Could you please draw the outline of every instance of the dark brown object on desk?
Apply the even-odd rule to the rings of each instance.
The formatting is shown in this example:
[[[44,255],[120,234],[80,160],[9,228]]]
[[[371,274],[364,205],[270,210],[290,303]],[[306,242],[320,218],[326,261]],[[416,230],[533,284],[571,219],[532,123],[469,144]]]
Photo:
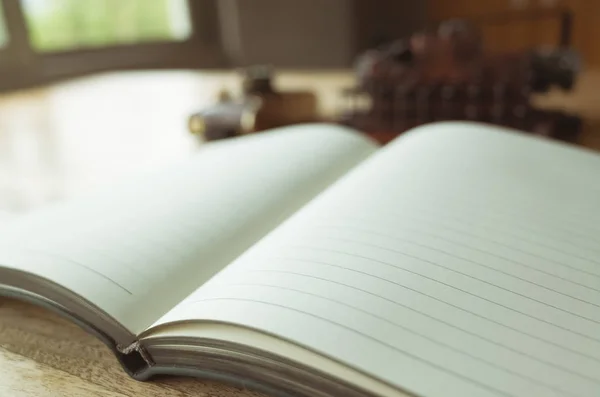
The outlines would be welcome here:
[[[256,66],[244,70],[242,83],[243,93],[241,97],[236,99],[226,92],[221,93],[218,102],[214,105],[190,116],[188,124],[190,131],[208,141],[222,139],[284,126],[315,121],[317,120],[317,100],[314,93],[306,91],[279,91],[274,87],[273,72],[270,68],[262,66]]]
[[[566,49],[549,50],[541,49],[496,55],[486,54],[479,30],[469,22],[452,20],[442,23],[434,29],[416,33],[408,38],[395,41],[383,47],[367,51],[358,58],[355,70],[358,80],[358,86],[344,92],[346,106],[341,122],[363,131],[384,144],[406,130],[425,123],[443,120],[467,120],[496,124],[558,139],[574,141],[580,132],[581,122],[577,116],[535,108],[531,102],[532,95],[554,89],[571,90],[580,67],[579,57],[573,51]]]

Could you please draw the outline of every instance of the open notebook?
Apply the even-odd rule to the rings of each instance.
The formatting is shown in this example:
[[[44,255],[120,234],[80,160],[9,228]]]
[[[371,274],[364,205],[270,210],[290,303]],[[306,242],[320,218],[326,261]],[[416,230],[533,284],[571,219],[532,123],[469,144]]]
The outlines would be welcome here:
[[[278,395],[467,397],[600,396],[600,155],[483,124],[441,123],[417,128],[381,149],[358,133],[339,127],[319,124],[299,126],[206,145],[197,156],[160,173],[118,186],[103,194],[80,198],[9,221],[0,231],[0,293],[51,307],[106,341],[134,378],[144,380],[158,374],[190,375],[221,380]]]

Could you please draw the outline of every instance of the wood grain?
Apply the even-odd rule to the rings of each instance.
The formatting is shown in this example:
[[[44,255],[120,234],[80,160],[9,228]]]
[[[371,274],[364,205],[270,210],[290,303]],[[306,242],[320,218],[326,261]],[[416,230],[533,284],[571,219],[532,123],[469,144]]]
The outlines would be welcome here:
[[[3,370],[0,374],[0,391],[4,395],[16,397],[30,397],[59,395],[54,390],[60,390],[60,395],[66,397],[86,395],[87,396],[118,397],[126,397],[123,393],[112,392],[61,371],[0,348],[0,366]]]
[[[32,305],[9,299],[0,299],[0,391],[0,396],[78,396],[82,395],[103,396],[151,396],[172,397],[196,396],[233,397],[257,397],[261,394],[217,383],[188,378],[168,377],[159,380],[147,382],[139,382],[129,377],[123,370],[107,346],[78,327],[51,312]]]

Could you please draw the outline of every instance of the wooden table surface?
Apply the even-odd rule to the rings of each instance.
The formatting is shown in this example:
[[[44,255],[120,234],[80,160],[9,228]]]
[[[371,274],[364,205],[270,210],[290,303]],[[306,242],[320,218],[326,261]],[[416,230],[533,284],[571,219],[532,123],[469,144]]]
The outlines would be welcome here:
[[[234,75],[224,73],[174,72],[129,72],[103,75],[72,81],[51,87],[0,96],[0,212],[19,214],[90,189],[99,189],[131,174],[148,171],[181,157],[191,155],[199,146],[199,142],[186,131],[187,115],[210,103],[219,89],[225,87],[236,89],[239,81]],[[129,378],[106,346],[74,325],[42,309],[9,299],[0,299],[0,396],[22,397],[97,396],[121,397],[126,396],[206,396],[221,397],[256,396],[260,394],[215,383],[193,379],[169,377],[142,383]],[[539,99],[541,104],[580,112],[586,118],[586,128],[581,144],[600,150],[600,96],[596,94],[600,88],[600,73],[586,73],[581,79],[577,91],[568,95],[557,93]],[[331,114],[336,109],[339,89],[352,85],[352,75],[347,72],[297,73],[288,72],[280,76],[278,83],[283,88],[301,88],[317,91],[323,114]]]

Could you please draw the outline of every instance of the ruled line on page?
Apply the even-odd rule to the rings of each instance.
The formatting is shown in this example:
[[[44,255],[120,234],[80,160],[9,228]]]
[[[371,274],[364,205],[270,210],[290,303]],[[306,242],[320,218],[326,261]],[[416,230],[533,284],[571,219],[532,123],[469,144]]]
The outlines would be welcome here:
[[[350,309],[385,322],[391,325],[399,328],[418,337],[425,339],[441,347],[448,349],[494,368],[512,375],[562,393],[572,394],[566,390],[552,385],[502,366],[446,343],[434,339],[411,329],[399,323],[384,317],[346,303],[336,299],[332,299],[318,294],[290,287],[282,287],[277,285],[258,283],[225,283],[221,286],[253,286],[273,288],[285,291],[293,291],[302,294],[307,295],[344,306]],[[313,276],[303,275],[296,273],[295,275],[316,279],[346,287],[362,292],[367,293],[378,298],[384,299],[392,303],[397,303],[389,300],[365,290],[359,289],[350,285],[323,278]],[[551,366],[559,370],[589,381],[600,386],[600,382],[583,374],[573,372],[568,370],[564,371],[563,369],[552,364],[548,364],[539,360],[517,352],[525,357],[533,359],[539,363]],[[440,320],[441,323],[448,324]],[[430,318],[440,321],[432,317]],[[218,283],[213,286],[218,286]]]
[[[593,378],[586,375],[541,359],[530,354],[523,352],[464,329],[448,322],[396,301],[379,295],[370,291],[337,281],[321,277],[283,270],[265,269],[253,269],[248,272],[264,272],[288,274],[301,277],[316,279],[346,287],[375,297],[389,302],[440,323],[458,330],[476,338],[508,350],[514,353],[560,370],[596,383],[600,386],[600,379]],[[221,284],[213,284],[226,286],[231,285],[253,285],[264,286],[286,290],[293,290],[297,292],[305,293],[338,303],[391,323],[407,330],[407,328],[398,323],[392,321],[383,317],[353,306],[341,301],[332,299],[324,296],[297,289],[269,284],[253,283],[231,283],[225,282]],[[469,352],[460,351],[460,349],[452,348],[467,355],[471,356]],[[426,336],[419,335],[425,338],[434,340]],[[384,278],[375,277],[386,282]],[[359,272],[364,275],[368,275],[367,273]],[[411,330],[412,333],[417,333]],[[399,286],[399,284],[393,283]],[[193,303],[194,301],[188,302]]]
[[[403,190],[390,201],[390,195],[386,195],[386,200],[380,204],[392,207],[397,203],[392,200],[412,195],[423,202],[429,201],[432,207],[452,201],[459,203],[463,203],[470,208],[474,207],[488,210],[492,207],[496,213],[513,218],[523,215],[512,211],[515,208],[527,208],[528,212],[536,214],[548,220],[548,215],[554,215],[558,213],[569,215],[561,219],[561,223],[567,222],[571,224],[575,222],[580,224],[574,225],[579,231],[582,225],[596,231],[600,231],[595,225],[585,222],[581,224],[581,218],[588,219],[595,208],[593,203],[588,202],[590,208],[580,212],[573,212],[574,207],[566,207],[561,204],[557,204],[557,200],[544,201],[542,204],[547,207],[542,207],[538,201],[531,202],[517,201],[523,198],[513,194],[512,199],[500,198],[506,193],[507,189],[496,190],[494,194],[482,195],[481,189],[490,190],[494,185],[481,186],[487,178],[470,177],[477,180],[477,189],[473,189],[471,184],[463,184],[459,187],[460,193],[453,192],[449,189],[432,189],[430,184],[427,189],[424,185],[420,185],[418,189]],[[512,189],[512,193],[521,191],[517,189]],[[429,200],[432,198],[441,198],[437,201]],[[502,204],[495,207],[491,205],[497,203]],[[512,202],[510,206],[504,205],[508,202]],[[405,167],[402,172],[409,172]],[[413,175],[419,174],[417,169]],[[483,197],[486,205],[482,204]]]
[[[162,229],[161,233],[169,236],[167,240],[158,236],[150,236],[146,233],[138,233],[137,229],[124,221],[125,227],[119,230],[120,234],[136,236],[140,234],[139,239],[110,238],[108,245],[106,239],[100,244],[96,242],[94,238],[82,238],[85,243],[84,249],[88,255],[93,255],[95,259],[104,259],[102,269],[109,271],[116,268],[128,270],[135,278],[151,282],[153,276],[165,275],[173,270],[167,266],[159,267],[146,266],[142,267],[136,265],[147,265],[148,252],[144,253],[144,247],[152,246],[153,250],[160,250],[166,259],[179,260],[183,258],[181,249],[177,249],[173,243],[183,244],[181,248],[190,246],[194,233],[190,233],[189,226],[166,229]],[[77,260],[55,252],[61,249],[61,244],[73,244],[73,240],[62,243],[52,243],[52,250],[34,241],[29,240],[23,245],[19,249],[56,257],[84,267],[97,274],[102,274],[104,278],[121,287],[130,294],[134,294],[131,289],[127,288],[109,276]],[[217,224],[222,221],[206,216],[204,221],[211,221]],[[127,256],[135,259],[128,261],[124,259],[123,251],[127,251]],[[179,235],[186,236],[189,243],[185,244]],[[179,234],[175,234],[174,229],[179,230]],[[95,233],[104,233],[97,229]],[[71,235],[65,233],[66,239]],[[81,238],[81,234],[73,237]]]
[[[383,277],[376,276],[369,273],[339,265],[320,261],[280,257],[274,259],[304,263],[316,264],[320,266],[326,266],[340,269],[367,276],[391,284],[395,287],[399,287],[422,296],[463,312],[470,316],[473,316],[490,323],[518,333],[525,336],[550,345],[588,359],[595,361],[600,364],[600,357],[591,356],[591,355],[571,349],[565,346],[529,333],[480,314],[421,291]],[[249,269],[246,271],[263,271],[260,269]],[[264,269],[266,270],[276,272],[281,270],[275,269]],[[283,269],[281,272],[285,272]]]
[[[363,259],[385,264],[404,270],[420,277],[422,277],[451,288],[474,297],[523,315],[536,320],[556,327],[572,333],[595,342],[600,342],[600,340],[585,334],[578,332],[574,330],[531,315],[506,305],[496,302],[492,300],[464,290],[455,286],[407,269],[388,262],[381,261],[370,257],[352,253],[352,254],[342,251],[320,248],[316,248],[321,250]],[[431,261],[404,253],[398,252],[400,254],[410,258],[434,265],[443,268],[445,268]],[[293,248],[299,248],[314,249],[314,247],[306,246],[293,246]],[[455,273],[467,276],[467,277],[472,278],[471,276],[450,269],[446,269]],[[494,284],[486,283],[492,286]]]
[[[564,266],[596,277],[600,277],[600,273],[595,273],[575,266],[569,265],[561,261],[541,255],[537,253],[494,239],[486,237],[451,226],[445,224],[443,225],[437,225],[437,226],[454,232],[459,233],[480,239],[486,241],[491,242],[510,249],[516,251]],[[522,236],[517,236],[507,231],[503,231],[499,229],[495,229],[484,225],[476,225],[470,223],[473,226],[494,230],[510,238],[519,240]],[[579,257],[568,252],[565,252],[560,250],[555,249],[553,250],[566,256]],[[458,222],[468,224],[469,222],[458,218],[453,218]],[[407,217],[415,219],[416,218],[412,215],[401,214],[402,218]],[[592,261],[583,257],[578,258],[587,262],[596,263]],[[529,243],[532,245],[536,245],[546,249],[544,245]]]
[[[66,264],[73,265],[85,269],[93,274],[98,276],[116,286],[123,291],[129,295],[133,295],[132,291],[113,279],[97,270],[82,263],[62,256],[51,252],[26,248],[19,248],[19,250],[36,254],[40,254],[48,257],[52,257],[61,261]]]
[[[499,395],[510,397],[515,397],[513,394],[509,394],[473,379],[467,377],[436,364],[425,360],[417,356],[399,349],[394,346],[362,332],[348,327],[342,324],[320,316],[301,310],[272,302],[245,298],[239,298],[220,297],[216,298],[206,298],[200,299],[194,302],[195,304],[203,302],[216,301],[238,301],[255,303],[277,307],[286,310],[290,310],[300,314],[308,316],[328,323],[337,326],[360,336],[368,339],[376,343],[405,355],[415,360],[459,378],[463,380],[476,385]]]
[[[564,282],[576,285],[589,290],[600,293],[600,290],[564,277],[527,264],[497,253],[492,251],[484,250],[476,247],[470,244],[450,239],[443,235],[438,234],[425,230],[403,226],[399,231],[415,232],[420,234],[438,239],[457,246],[466,248],[480,253],[485,254],[510,263],[547,275],[547,276],[556,278]],[[384,236],[390,238],[396,238],[396,236],[384,234],[378,232],[371,229],[358,228],[354,225],[332,224],[316,224],[312,226],[318,229],[323,228],[333,228],[346,230],[350,228],[366,233]],[[588,277],[596,277],[600,283],[600,276],[569,268],[570,269],[584,274]],[[344,217],[345,221],[349,217]],[[358,220],[362,218],[354,218]]]
[[[552,390],[570,394],[567,390],[561,389],[554,386],[506,368],[462,350],[445,343],[433,339],[417,332],[398,323],[386,318],[348,304],[344,302],[306,291],[300,290],[295,288],[283,287],[268,284],[252,283],[227,283],[222,286],[254,286],[272,288],[287,291],[291,291],[338,304],[366,315],[377,319],[399,328],[418,337],[425,339],[441,347],[446,348],[474,360],[509,374],[537,384]],[[587,379],[600,385],[596,379],[589,379],[583,375],[576,373],[574,375]],[[309,276],[305,276],[331,282],[331,280]],[[341,285],[355,289],[354,287],[344,284],[335,282],[336,284]],[[189,302],[190,304],[201,302],[202,300]],[[352,328],[346,326],[347,330]]]
[[[507,205],[506,201],[498,200],[491,202],[486,196],[485,205],[482,204],[481,199],[475,200],[468,199],[479,194],[475,193],[461,192],[460,196],[449,196],[448,189],[443,192],[439,189],[434,190],[420,189],[407,189],[392,195],[387,192],[373,192],[374,194],[381,193],[371,203],[374,208],[383,207],[398,208],[399,204],[410,200],[412,205],[424,206],[428,209],[444,209],[448,207],[448,203],[454,203],[453,212],[458,210],[463,213],[477,209],[477,217],[488,217],[493,216],[514,222],[520,222],[524,212],[515,212],[510,210],[520,205]],[[573,218],[555,218],[557,211],[539,213],[541,218],[536,218],[536,223],[550,224],[554,228],[560,227],[565,228],[565,232],[586,239],[590,239],[590,234],[597,235],[600,231],[588,223],[568,226],[573,222]],[[526,206],[527,214],[539,212],[538,207]],[[582,227],[591,227],[593,232],[586,234],[581,234]],[[587,220],[592,212],[584,214]],[[442,216],[446,216],[447,212],[438,212]],[[558,213],[563,214],[564,207]],[[437,201],[431,198],[438,198]]]
[[[501,229],[487,223],[485,224],[476,224],[464,218],[452,217],[448,218],[453,219],[460,223],[484,229],[492,230],[513,238],[521,240],[530,244],[554,251],[561,254],[573,257],[596,264],[600,264],[600,262],[580,255],[576,253],[562,250],[550,245],[520,235],[516,235],[508,230]],[[401,213],[392,211],[391,215],[400,215]],[[592,249],[581,247],[575,247],[582,249],[591,251]],[[560,241],[555,238],[551,237],[552,240]],[[402,214],[403,218],[406,214]]]
[[[283,257],[270,257],[272,259],[309,263],[333,267],[354,272],[381,280],[438,302],[491,323],[553,346],[577,355],[600,363],[600,358],[580,351],[574,350],[570,348],[539,336],[519,329],[467,309],[458,305],[449,302],[426,293],[391,280],[354,269],[348,268],[343,266],[322,261]],[[382,265],[391,267],[397,270],[404,271],[427,279],[431,281],[459,291],[471,296],[473,295],[447,284],[405,269],[400,268],[388,263],[376,260],[372,260]],[[537,321],[541,321],[519,312],[515,312],[521,315],[531,318]],[[509,310],[511,309],[502,306],[502,305],[497,305]],[[337,251],[331,251],[329,252],[342,253]],[[276,270],[269,269],[271,272]],[[265,260],[269,258],[264,256]],[[251,268],[246,271],[251,271]],[[569,332],[571,331],[562,329]],[[553,324],[547,324],[553,326]]]
[[[467,214],[467,218],[471,216],[474,208],[478,208],[477,217],[488,218],[492,224],[497,223],[498,219],[489,219],[489,218],[494,217],[503,219],[504,223],[515,223],[522,228],[527,228],[528,224],[522,224],[518,223],[523,216],[523,213],[512,213],[506,211],[507,207],[506,205],[493,206],[486,202],[486,206],[482,206],[480,202],[474,203],[465,203],[461,197],[460,199],[455,199],[457,205],[453,207],[453,212],[459,212],[463,214]],[[587,234],[581,234],[582,225],[569,227],[567,223],[573,219],[566,219],[550,218],[549,215],[545,215],[540,219],[536,219],[536,223],[540,223],[551,226],[551,228],[567,234],[576,235],[583,239],[596,242],[598,244],[597,240],[590,239],[590,235],[598,234],[600,231],[595,229],[591,232]],[[441,200],[437,202],[430,201],[431,196],[427,196],[422,197],[419,195],[418,200],[411,203],[411,209],[432,214],[436,217],[443,217],[463,221],[455,216],[451,216],[445,211],[434,211],[442,208],[446,208],[448,204],[448,200]],[[403,197],[398,197],[392,208],[396,208],[398,203],[402,201],[406,193],[403,192]],[[402,215],[406,214],[391,209],[390,214]],[[414,204],[427,206],[426,207],[416,208],[412,207]],[[390,204],[385,204],[389,201],[387,200],[378,204],[385,206]],[[527,208],[528,212],[532,208]],[[511,229],[513,228],[513,224],[511,224]]]
[[[595,320],[545,302],[517,292],[471,275],[452,268],[424,258],[387,247],[355,240],[328,236],[327,239],[346,242],[354,244],[362,245],[395,253],[428,263],[468,278],[472,279],[490,286],[521,297],[528,300],[541,304],[562,312],[600,325],[600,321]],[[478,264],[478,263],[452,255],[450,255],[437,249],[426,247],[435,251],[441,252],[457,259],[464,260],[470,263]]]
[[[534,252],[529,251],[501,241],[487,237],[483,237],[477,234],[445,224],[437,223],[440,219],[436,217],[434,220],[420,218],[415,216],[415,211],[405,214],[396,213],[391,215],[398,215],[398,220],[406,222],[406,218],[434,226],[439,229],[442,229],[457,233],[501,246],[505,248],[556,264],[573,270],[581,272],[593,277],[600,278],[600,273],[596,273],[576,266],[570,265],[558,260],[544,256]],[[360,220],[375,222],[379,223],[382,219],[361,217]],[[383,216],[383,219],[389,220],[391,214],[381,212],[374,214]],[[518,236],[514,236],[509,233],[504,232],[504,234],[512,238],[518,239]],[[567,256],[571,256],[570,253],[562,253]],[[376,211],[370,211],[371,215]],[[341,217],[337,217],[338,221]],[[456,218],[457,222],[460,219]],[[354,217],[358,220],[360,218]]]
[[[403,220],[410,219],[414,219],[426,222],[436,221],[437,222],[441,221],[454,224],[458,223],[461,224],[467,223],[471,226],[488,229],[511,238],[522,239],[523,235],[514,233],[515,229],[524,231],[528,234],[534,233],[545,237],[558,243],[566,243],[577,250],[586,250],[595,253],[600,253],[600,241],[590,239],[590,234],[579,234],[571,230],[561,230],[556,224],[547,224],[543,229],[531,227],[531,222],[524,224],[517,223],[514,218],[507,219],[500,223],[497,219],[490,219],[494,212],[489,209],[482,213],[477,213],[476,218],[486,220],[477,224],[468,220],[473,218],[473,213],[465,212],[465,208],[453,208],[453,213],[461,212],[453,216],[447,211],[439,211],[438,206],[420,207],[416,208],[411,202],[411,211],[401,212],[394,210],[383,212],[373,208],[369,211],[371,215],[380,216],[384,216],[386,220],[395,217]],[[562,233],[562,236],[548,235],[547,231],[551,231]],[[597,248],[593,248],[577,244],[584,242],[590,243]],[[568,237],[577,235],[578,239],[575,242]],[[501,228],[497,226],[501,223],[509,228]],[[563,253],[571,256],[571,252],[564,251]],[[348,213],[348,217],[355,214]],[[418,205],[424,204],[419,201]]]
[[[372,230],[360,228],[353,226],[336,226],[325,225],[317,227],[319,229],[323,228],[332,229],[339,229],[356,231],[374,236],[378,236],[415,245],[441,253],[470,263],[519,280],[547,290],[554,293],[562,295],[569,298],[577,300],[583,303],[589,304],[600,308],[600,305],[556,290],[549,287],[515,275],[485,264],[460,256],[430,245],[424,244],[418,241],[402,238],[392,235],[380,233]],[[600,292],[600,291],[563,278],[539,270],[533,267],[522,264],[516,261],[499,256],[491,252],[475,248],[469,245],[449,240],[431,233],[422,233],[443,240],[455,245],[460,246],[489,255],[538,272],[543,273],[561,280],[565,282],[571,283],[583,288],[589,289],[593,291]],[[327,236],[325,238],[337,239],[342,240],[341,238]],[[355,242],[352,240],[346,239],[346,241]],[[362,241],[361,244],[367,244]]]
[[[335,326],[340,327],[358,336],[365,341],[374,342],[389,348],[396,354],[411,358],[419,357],[419,361],[432,368],[445,368],[444,372],[456,378],[478,386],[485,385],[490,390],[512,396],[520,395],[524,392],[528,395],[578,396],[593,395],[589,392],[597,387],[595,382],[582,383],[581,377],[578,381],[567,380],[566,384],[574,385],[577,389],[576,395],[572,391],[566,391],[556,379],[570,379],[567,374],[558,375],[554,378],[549,378],[556,383],[553,386],[542,380],[532,379],[525,375],[516,373],[512,370],[507,370],[461,353],[443,344],[430,340],[387,321],[378,319],[377,316],[370,316],[371,321],[376,320],[382,321],[381,325],[387,324],[388,333],[393,327],[406,336],[410,335],[423,348],[429,344],[429,352],[423,356],[416,353],[416,348],[405,346],[397,341],[389,341],[381,336],[352,325],[346,321],[315,312],[302,305],[286,305],[284,299],[280,302],[258,296],[245,296],[243,291],[241,295],[221,296],[207,296],[198,300],[195,304],[205,304],[209,301],[214,300],[257,302],[301,314],[307,313],[314,319],[323,320],[329,326],[321,328],[330,332],[335,332]],[[296,294],[300,298],[304,297],[313,299],[313,304],[318,300],[324,301],[320,296],[291,290],[279,289],[288,293]],[[446,364],[441,364],[437,359],[438,354],[446,357]],[[486,374],[483,378],[473,374],[469,369],[477,367],[480,376]],[[345,312],[359,316],[364,314],[355,310]],[[300,316],[297,321],[307,324]],[[235,294],[235,289],[231,288],[230,293]],[[365,322],[369,323],[368,318],[362,318]],[[253,288],[239,285],[240,288]],[[344,308],[338,305],[338,310]],[[255,290],[260,294],[260,289]]]

